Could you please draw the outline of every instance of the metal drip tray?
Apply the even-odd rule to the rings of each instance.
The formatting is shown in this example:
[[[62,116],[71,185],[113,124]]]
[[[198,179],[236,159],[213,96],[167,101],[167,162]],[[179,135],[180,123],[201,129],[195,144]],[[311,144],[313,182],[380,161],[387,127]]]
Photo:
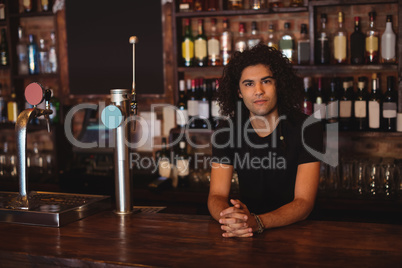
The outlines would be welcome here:
[[[10,201],[18,197],[19,193],[13,192],[0,192],[0,222],[18,223],[44,226],[59,227],[66,224],[86,217],[97,212],[110,208],[110,197],[101,195],[70,194],[64,193],[42,192],[39,191],[30,193],[28,197],[29,203],[29,209],[14,209],[10,208]]]

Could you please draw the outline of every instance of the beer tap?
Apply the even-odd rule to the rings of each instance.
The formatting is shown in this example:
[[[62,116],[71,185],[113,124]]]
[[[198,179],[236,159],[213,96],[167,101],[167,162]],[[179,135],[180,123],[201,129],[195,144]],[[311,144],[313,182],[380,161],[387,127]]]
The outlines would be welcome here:
[[[45,106],[45,110],[49,111],[49,110],[51,111],[50,105],[50,101],[52,93],[50,89],[46,89],[44,92]],[[45,113],[44,117],[45,117],[47,124],[47,128],[49,134],[50,132],[50,119],[49,114],[52,114],[50,113]]]
[[[135,36],[131,36],[129,39],[129,43],[133,45],[133,76],[132,87],[131,96],[130,111],[132,115],[136,116],[138,113],[138,109],[136,95],[135,73],[135,44],[138,43],[138,38]],[[132,123],[133,127],[133,131],[137,130],[136,129],[136,122],[135,119]]]

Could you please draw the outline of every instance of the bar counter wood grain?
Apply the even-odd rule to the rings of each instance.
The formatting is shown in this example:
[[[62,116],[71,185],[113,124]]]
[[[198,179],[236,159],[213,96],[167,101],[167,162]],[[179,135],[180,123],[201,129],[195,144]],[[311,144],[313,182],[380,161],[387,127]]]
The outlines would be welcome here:
[[[33,226],[5,223],[0,223],[0,267],[178,267],[387,267],[402,267],[402,225],[347,222],[315,221],[305,221],[285,227],[267,230],[263,234],[250,238],[222,238],[220,225],[208,216],[172,214],[151,214],[141,213],[120,217],[109,210],[59,228]]]

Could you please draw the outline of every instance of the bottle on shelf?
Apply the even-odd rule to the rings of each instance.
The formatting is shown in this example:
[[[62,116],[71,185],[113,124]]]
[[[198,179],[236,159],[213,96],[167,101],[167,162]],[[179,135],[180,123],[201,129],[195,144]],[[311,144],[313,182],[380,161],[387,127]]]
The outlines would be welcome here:
[[[53,32],[50,33],[50,38],[51,42],[49,48],[49,64],[50,72],[53,73],[57,73],[58,71],[57,55],[56,48],[56,40],[55,33]]]
[[[369,15],[370,22],[369,23],[369,28],[366,34],[366,45],[365,52],[366,64],[378,64],[379,62],[379,33],[376,28],[375,25],[375,21],[376,13],[374,12],[370,12]]]
[[[209,11],[218,11],[219,9],[219,0],[207,0],[206,3],[206,10]]]
[[[0,83],[0,123],[3,123],[7,122],[8,119],[7,114],[7,104],[5,96],[3,89],[3,85],[4,84]]]
[[[293,0],[291,1],[289,6],[292,7],[299,7],[303,6],[304,2],[303,0]]]
[[[310,62],[310,41],[309,36],[307,30],[307,24],[301,24],[300,38],[297,42],[297,52],[298,64],[301,65],[308,65]]]
[[[278,49],[278,43],[279,43],[274,30],[274,24],[270,24],[269,26],[267,40],[267,46],[272,47],[276,49]]]
[[[250,3],[250,9],[256,10],[260,10],[260,9],[264,8],[265,1],[263,0],[251,0],[249,1]]]
[[[210,35],[209,35],[207,44],[208,46],[208,65],[211,66],[217,66],[221,65],[220,50],[220,42],[217,31],[217,27],[216,22],[218,21],[214,18],[212,19],[211,20],[211,30]]]
[[[193,7],[193,0],[180,0],[179,7],[179,11],[182,12],[192,12],[194,10]]]
[[[158,170],[159,176],[167,178],[169,178],[171,174],[171,167],[169,151],[167,148],[167,141],[165,137],[162,137],[162,139],[161,150],[157,152],[158,164]]]
[[[369,129],[373,131],[379,131],[381,128],[381,113],[382,107],[381,109],[382,99],[381,92],[379,86],[379,81],[376,73],[373,73],[372,78],[372,88],[371,93],[369,97],[368,104],[368,113]]]
[[[22,3],[23,8],[24,12],[26,12],[27,13],[36,11],[36,8],[37,4],[36,0],[23,0]]]
[[[207,66],[208,62],[207,40],[207,38],[204,32],[204,20],[202,19],[198,19],[198,33],[194,40],[194,56],[195,66],[202,67]]]
[[[346,63],[347,61],[347,33],[343,25],[343,13],[339,11],[338,16],[338,27],[335,33],[333,38],[334,56],[334,62],[338,64]]]
[[[47,12],[52,10],[53,2],[53,0],[40,0],[40,3],[42,12]]]
[[[228,10],[240,10],[244,8],[244,0],[227,0],[227,4]]]
[[[211,99],[211,116],[212,126],[215,130],[217,128],[221,120],[222,116],[220,109],[219,103],[217,99],[217,93],[219,89],[219,81],[217,78],[212,84],[212,89],[213,91]]]
[[[185,92],[185,81],[180,79],[179,84],[179,99],[177,104],[176,117],[176,123],[179,128],[183,129],[186,127],[188,120],[187,100]]]
[[[368,94],[366,86],[366,77],[359,77],[358,80],[358,88],[356,96],[354,103],[355,128],[355,129],[359,131],[364,131],[368,129],[367,103],[368,98]]]
[[[178,187],[181,188],[185,188],[189,187],[190,181],[189,175],[190,173],[190,166],[189,158],[187,152],[187,145],[185,141],[180,141],[179,144],[179,148],[180,148],[178,156],[177,155],[176,165],[178,177]]]
[[[327,16],[324,12],[322,15],[321,13],[321,28],[318,32],[317,36],[318,36],[315,43],[315,63],[318,64],[329,64],[330,62],[330,36],[326,26],[327,24]]]
[[[199,109],[198,115],[199,113],[199,128],[206,129],[209,127],[210,111],[210,106],[207,89],[207,84],[205,79],[201,79],[200,82],[200,95],[198,107]]]
[[[242,52],[247,49],[247,39],[245,33],[245,23],[239,23],[239,28],[238,35],[235,39],[234,43],[234,47],[235,51],[239,51]]]
[[[17,57],[18,61],[18,74],[21,75],[27,75],[28,73],[28,54],[27,56],[28,50],[27,43],[26,43],[23,32],[23,29],[20,25],[18,28],[18,42],[16,48]]]
[[[326,112],[326,119],[328,123],[335,123],[339,121],[339,100],[337,96],[336,87],[336,82],[333,78],[330,83],[330,90],[327,101]]]
[[[204,9],[204,1],[202,0],[194,0],[194,11],[203,11]]]
[[[344,131],[348,131],[353,129],[353,116],[352,111],[354,110],[353,107],[354,96],[353,87],[353,77],[352,80],[351,81],[349,77],[347,80],[343,82],[343,92],[342,96],[339,101],[339,117],[340,129]]]
[[[61,120],[60,101],[54,94],[54,90],[52,89],[50,89],[51,93],[50,105],[50,109],[54,112],[53,113],[49,115],[50,122],[53,124],[59,124]]]
[[[322,89],[322,79],[320,76],[318,79],[318,86],[315,99],[314,106],[313,105],[314,111],[314,116],[315,118],[320,120],[324,120],[326,115],[326,106],[323,98]]]
[[[388,76],[387,79],[387,89],[383,96],[382,113],[383,122],[382,127],[383,130],[389,132],[395,132],[396,130],[397,105],[397,97],[396,92],[394,89],[395,81],[394,83],[395,79],[393,76]]]
[[[47,48],[46,47],[45,40],[41,38],[39,41],[39,73],[44,74],[50,73],[49,62],[49,52]]]
[[[392,15],[387,15],[386,22],[386,28],[381,38],[381,52],[382,62],[384,63],[391,64],[396,63],[396,36],[392,28]]]
[[[188,94],[187,104],[188,110],[189,122],[188,120],[189,128],[197,128],[198,126],[199,107],[198,106],[199,104],[197,95],[196,84],[196,80],[194,79],[192,80],[191,81],[191,90]]]
[[[355,29],[353,33],[351,34],[350,39],[350,48],[351,60],[351,64],[364,64],[365,60],[365,36],[366,35],[361,32],[360,23],[360,17],[355,16],[357,17],[354,17],[355,25]]]
[[[6,30],[7,29],[3,28],[1,29],[1,33],[0,52],[0,64],[1,66],[5,66],[9,65],[9,54],[7,41],[6,34]]]
[[[283,1],[281,0],[268,0],[269,2],[269,8],[279,8],[284,6]]]
[[[247,43],[247,47],[250,48],[251,48],[263,41],[262,37],[259,32],[258,26],[256,21],[252,21],[251,26],[251,32],[248,38]]]
[[[312,81],[311,77],[305,77],[303,78],[304,86],[304,90],[302,108],[302,112],[307,115],[309,115],[313,114],[313,103],[310,97],[311,95],[312,85]]]
[[[0,21],[4,21],[5,19],[5,0],[0,0]]]
[[[290,24],[289,22],[285,22],[284,25],[284,32],[281,37],[279,41],[279,50],[290,60],[288,61],[294,62],[294,38],[292,34],[290,32]]]
[[[30,34],[29,37],[28,52],[29,74],[33,75],[38,74],[39,74],[39,54],[38,47],[36,43],[34,35]]]
[[[229,22],[227,18],[223,18],[223,30],[220,36],[220,52],[222,61],[222,65],[227,65],[230,59],[232,51],[232,46],[233,38],[231,30],[230,32]]]
[[[184,33],[181,44],[182,50],[182,60],[183,64],[185,67],[189,67],[194,65],[194,42],[190,20],[191,19],[185,18],[184,21]]]
[[[18,113],[19,113],[17,101],[15,91],[14,93],[14,89],[11,94],[11,98],[10,99],[7,103],[7,113],[8,121],[14,123],[17,121]]]

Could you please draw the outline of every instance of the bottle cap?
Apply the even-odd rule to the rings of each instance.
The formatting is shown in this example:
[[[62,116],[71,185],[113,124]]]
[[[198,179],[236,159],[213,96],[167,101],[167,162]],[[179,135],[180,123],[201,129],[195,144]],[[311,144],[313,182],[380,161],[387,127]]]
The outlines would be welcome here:
[[[386,22],[392,22],[392,15],[387,15],[386,20]]]

